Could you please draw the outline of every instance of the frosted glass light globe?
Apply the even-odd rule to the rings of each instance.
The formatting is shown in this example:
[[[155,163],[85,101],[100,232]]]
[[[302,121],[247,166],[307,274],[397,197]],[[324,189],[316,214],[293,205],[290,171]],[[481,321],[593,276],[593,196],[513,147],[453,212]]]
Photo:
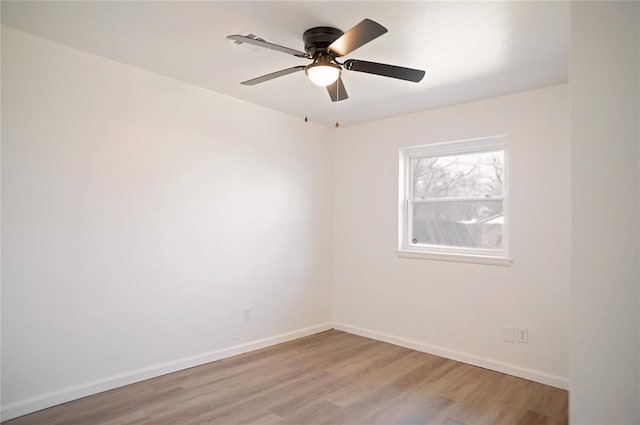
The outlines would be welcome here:
[[[334,64],[328,63],[315,63],[306,67],[305,71],[309,79],[315,84],[319,86],[325,87],[332,84],[340,77],[341,71],[339,66]]]

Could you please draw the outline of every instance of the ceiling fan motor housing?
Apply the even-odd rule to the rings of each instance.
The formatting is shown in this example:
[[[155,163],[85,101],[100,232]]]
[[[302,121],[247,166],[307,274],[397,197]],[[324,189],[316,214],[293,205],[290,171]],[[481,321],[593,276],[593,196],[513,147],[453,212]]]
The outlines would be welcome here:
[[[332,27],[314,27],[304,32],[303,37],[306,52],[313,58],[327,54],[327,48],[338,38],[343,35],[343,31]]]

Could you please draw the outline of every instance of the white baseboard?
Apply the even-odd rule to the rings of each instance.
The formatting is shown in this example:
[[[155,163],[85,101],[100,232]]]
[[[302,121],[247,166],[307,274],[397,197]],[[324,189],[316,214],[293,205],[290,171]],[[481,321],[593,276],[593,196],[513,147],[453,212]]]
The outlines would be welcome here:
[[[350,333],[377,340],[450,359],[492,370],[522,378],[559,388],[567,390],[569,387],[569,379],[564,377],[547,373],[542,371],[530,369],[459,351],[420,342],[342,323],[334,323],[333,328]]]
[[[135,370],[47,393],[26,399],[10,403],[1,407],[0,418],[4,421],[63,403],[126,385],[178,371],[252,351],[331,329],[331,322],[317,325],[225,348]]]

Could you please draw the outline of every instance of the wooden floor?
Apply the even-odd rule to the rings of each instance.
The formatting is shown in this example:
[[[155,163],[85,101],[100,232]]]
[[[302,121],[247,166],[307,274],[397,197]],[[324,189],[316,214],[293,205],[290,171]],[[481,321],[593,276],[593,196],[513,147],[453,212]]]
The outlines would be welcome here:
[[[134,384],[68,403],[5,422],[9,425],[35,424],[40,425],[120,425],[295,424],[567,424],[568,395],[566,391],[446,359],[338,331],[332,330],[305,338]]]

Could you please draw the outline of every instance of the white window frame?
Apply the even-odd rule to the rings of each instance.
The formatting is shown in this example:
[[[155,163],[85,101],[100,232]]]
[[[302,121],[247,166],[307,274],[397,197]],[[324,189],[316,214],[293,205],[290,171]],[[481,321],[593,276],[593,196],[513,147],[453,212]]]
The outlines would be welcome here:
[[[497,265],[509,265],[512,261],[508,254],[509,238],[508,152],[506,134],[486,137],[406,147],[399,150],[399,192],[398,227],[398,256],[408,258],[416,258],[477,263]],[[494,250],[434,245],[414,245],[410,243],[412,232],[413,180],[411,163],[413,159],[461,154],[478,153],[497,150],[504,150],[503,191],[502,197],[493,197],[489,199],[503,201],[503,250]],[[477,200],[487,200],[487,198],[478,198]],[[456,198],[444,198],[451,201]],[[469,201],[473,198],[462,198]]]

